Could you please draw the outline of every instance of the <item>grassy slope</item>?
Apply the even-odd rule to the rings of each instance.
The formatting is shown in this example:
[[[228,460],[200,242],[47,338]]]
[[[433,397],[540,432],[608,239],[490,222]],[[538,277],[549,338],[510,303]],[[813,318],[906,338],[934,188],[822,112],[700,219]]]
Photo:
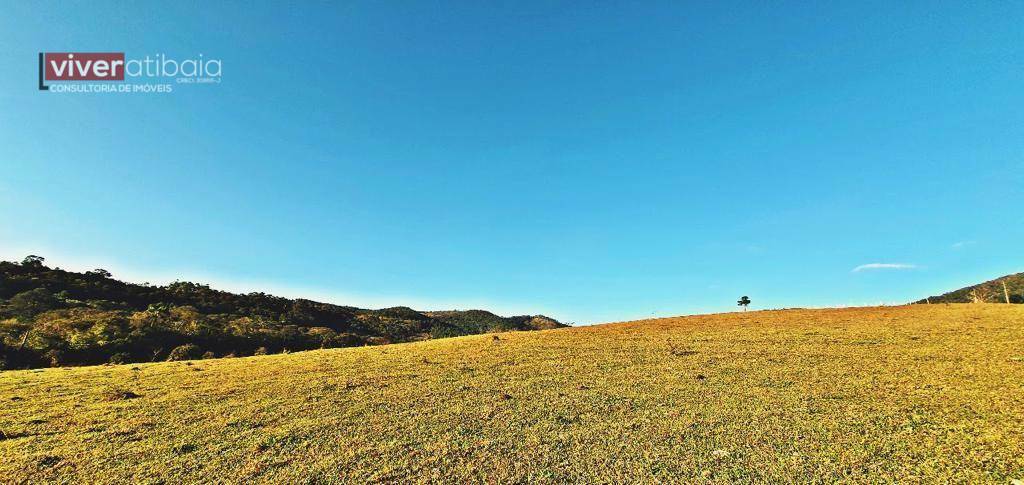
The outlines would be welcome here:
[[[298,480],[320,475],[331,480],[403,479],[457,481],[563,480],[648,481],[687,477],[720,480],[837,479],[1007,482],[1024,474],[1024,305],[922,305],[890,308],[772,311],[689,317],[536,332],[478,336],[386,346],[328,350],[250,358],[0,373],[0,475],[3,481],[70,479],[86,481]],[[110,388],[130,390],[141,398],[104,400]]]
[[[976,296],[989,303],[1004,303],[1008,297],[1010,302],[1015,304],[1024,303],[1024,272],[1004,276],[978,284],[962,288],[936,296],[932,296],[918,301],[917,303],[973,303]]]

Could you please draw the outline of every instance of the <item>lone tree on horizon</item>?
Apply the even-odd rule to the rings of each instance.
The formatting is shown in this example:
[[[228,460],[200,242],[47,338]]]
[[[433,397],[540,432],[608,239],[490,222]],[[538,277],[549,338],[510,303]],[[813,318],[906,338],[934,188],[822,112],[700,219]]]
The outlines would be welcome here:
[[[737,302],[738,306],[742,306],[744,311],[748,310],[747,309],[747,307],[751,302],[751,301],[748,296],[742,296]]]

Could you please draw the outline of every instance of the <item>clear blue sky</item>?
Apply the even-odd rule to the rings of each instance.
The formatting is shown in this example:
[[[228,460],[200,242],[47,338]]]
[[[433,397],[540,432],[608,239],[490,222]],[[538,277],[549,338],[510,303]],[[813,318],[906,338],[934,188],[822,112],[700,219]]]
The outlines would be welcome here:
[[[406,304],[423,309],[486,307],[503,313],[540,313],[579,323],[734,309],[737,297],[749,294],[757,308],[903,302],[1024,268],[1024,6],[985,2],[703,3],[503,2],[375,2],[283,7],[213,2],[8,2],[0,19],[0,251],[3,260],[41,253],[52,265],[80,269],[101,266],[130,281],[166,282],[180,276],[235,290],[263,289],[363,306]],[[125,51],[129,58],[158,53],[183,58],[199,53],[224,60],[222,85],[182,87],[166,95],[61,94],[36,90],[38,51]],[[913,267],[853,268],[871,263]]]

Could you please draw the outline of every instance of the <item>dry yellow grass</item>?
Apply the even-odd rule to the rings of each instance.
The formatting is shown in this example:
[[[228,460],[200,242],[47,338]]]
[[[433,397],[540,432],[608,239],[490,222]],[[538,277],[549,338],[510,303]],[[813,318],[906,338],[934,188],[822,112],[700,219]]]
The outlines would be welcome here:
[[[330,350],[250,358],[0,373],[0,480],[5,482],[358,481],[572,481],[605,482],[704,481],[1006,482],[1024,476],[1024,305],[932,305],[852,309],[770,311],[676,318],[548,331],[476,336],[388,346]]]

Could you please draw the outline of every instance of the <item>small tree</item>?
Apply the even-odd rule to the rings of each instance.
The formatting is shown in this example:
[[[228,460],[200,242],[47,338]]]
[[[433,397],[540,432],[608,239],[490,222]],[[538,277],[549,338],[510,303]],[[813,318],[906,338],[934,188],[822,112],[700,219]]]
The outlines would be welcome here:
[[[35,255],[28,255],[22,260],[21,265],[25,266],[36,267],[42,267],[45,260],[43,257]]]
[[[737,302],[738,306],[744,307],[743,308],[744,312],[745,311],[747,310],[747,306],[751,303],[751,301],[748,296],[742,296]]]
[[[93,276],[101,278],[109,278],[113,275],[108,271],[104,269],[100,268],[95,269],[90,271],[86,271],[85,275]]]

